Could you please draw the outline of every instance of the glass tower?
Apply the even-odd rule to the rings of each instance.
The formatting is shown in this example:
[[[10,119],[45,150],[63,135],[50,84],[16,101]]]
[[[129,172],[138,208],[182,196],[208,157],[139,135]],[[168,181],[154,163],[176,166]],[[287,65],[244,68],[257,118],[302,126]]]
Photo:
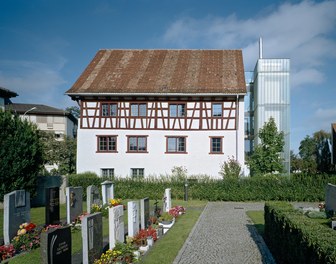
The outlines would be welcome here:
[[[245,151],[247,155],[252,151],[254,146],[260,143],[260,139],[258,136],[258,132],[271,117],[273,117],[279,131],[283,131],[285,143],[283,153],[281,153],[284,163],[285,172],[290,174],[290,79],[290,59],[263,59],[260,51],[260,57],[257,62],[253,73],[246,73],[247,93],[245,100]]]

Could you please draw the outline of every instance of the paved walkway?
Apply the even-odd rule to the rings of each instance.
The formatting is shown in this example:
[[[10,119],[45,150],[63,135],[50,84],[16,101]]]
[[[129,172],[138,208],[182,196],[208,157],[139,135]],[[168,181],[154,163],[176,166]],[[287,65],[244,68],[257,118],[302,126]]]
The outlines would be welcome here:
[[[224,202],[212,202],[208,203],[175,260],[174,264],[191,263],[203,263],[220,264],[233,263],[231,264],[249,263],[253,264],[260,263],[275,263],[273,258],[263,240],[258,234],[252,222],[245,213],[249,210],[263,210],[265,203],[246,203]]]

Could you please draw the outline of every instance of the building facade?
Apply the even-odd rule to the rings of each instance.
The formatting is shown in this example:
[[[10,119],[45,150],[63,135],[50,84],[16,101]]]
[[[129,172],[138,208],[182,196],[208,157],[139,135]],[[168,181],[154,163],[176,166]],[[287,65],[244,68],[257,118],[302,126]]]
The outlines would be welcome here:
[[[11,111],[19,115],[23,119],[29,120],[37,125],[38,129],[43,131],[48,132],[55,134],[55,139],[62,139],[64,135],[72,138],[76,137],[77,133],[78,120],[70,113],[64,110],[44,105],[38,104],[11,103],[11,104],[6,105],[6,109]]]
[[[170,174],[174,166],[182,166],[187,169],[188,174],[205,174],[218,177],[221,164],[231,158],[235,159],[243,166],[245,161],[244,156],[244,96],[246,92],[242,54],[241,50],[100,50],[72,87],[67,93],[72,99],[78,101],[81,111],[77,142],[77,172],[93,171],[103,176],[141,177],[151,175]]]
[[[254,71],[247,80],[247,95],[245,99],[246,104],[245,113],[245,133],[246,144],[245,144],[247,153],[252,152],[255,145],[260,144],[260,139],[258,136],[258,132],[271,117],[273,117],[277,126],[278,130],[284,132],[284,142],[285,140],[284,150],[281,156],[283,160],[283,164],[286,172],[290,174],[290,59],[265,59],[262,55],[262,43],[260,43],[260,53]]]

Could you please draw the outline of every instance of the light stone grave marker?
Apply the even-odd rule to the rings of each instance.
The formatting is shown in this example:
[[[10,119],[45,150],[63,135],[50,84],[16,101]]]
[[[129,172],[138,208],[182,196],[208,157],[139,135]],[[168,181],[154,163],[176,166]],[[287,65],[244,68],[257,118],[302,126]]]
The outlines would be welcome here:
[[[100,205],[98,206],[102,205],[102,202],[100,193],[98,187],[94,186],[95,185],[91,185],[87,187],[87,211],[90,215],[91,211],[91,208],[93,204]]]
[[[133,237],[139,232],[139,203],[134,201],[129,201],[128,204],[127,208],[128,210],[128,236]]]
[[[66,199],[67,219],[67,223],[70,224],[80,215],[82,214],[83,210],[83,188],[81,187],[67,187],[66,190]]]
[[[82,232],[83,254],[83,264],[92,264],[95,259],[99,259],[101,255],[103,248],[103,242],[102,219],[102,214],[98,212],[93,214],[85,216],[82,220]]]
[[[123,216],[124,214],[123,209],[123,205],[117,205],[119,206],[115,206],[108,209],[109,211],[109,249],[113,249],[114,248],[117,241],[124,243],[124,223]]]
[[[10,244],[11,240],[16,236],[20,225],[26,222],[30,222],[30,194],[24,190],[16,190],[4,195],[4,223],[3,227],[4,241],[5,244]]]
[[[165,190],[164,199],[162,200],[164,200],[163,204],[163,208],[164,212],[169,212],[169,210],[170,210],[172,206],[170,205],[172,205],[171,196],[171,190],[172,189],[168,188],[166,189]]]
[[[150,210],[149,199],[150,198],[143,198],[145,199],[141,199],[140,202],[141,220],[141,229],[147,229],[149,225]]]
[[[114,199],[114,187],[112,182],[110,181],[103,181],[105,182],[101,183],[102,187],[102,193],[103,203],[104,205],[108,203],[110,199]]]

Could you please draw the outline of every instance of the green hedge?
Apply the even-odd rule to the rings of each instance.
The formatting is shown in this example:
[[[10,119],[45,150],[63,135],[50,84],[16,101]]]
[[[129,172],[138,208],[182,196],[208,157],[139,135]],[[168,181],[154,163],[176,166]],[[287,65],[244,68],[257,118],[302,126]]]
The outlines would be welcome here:
[[[308,201],[312,202],[323,201],[325,198],[325,188],[328,182],[336,184],[336,176],[320,175],[309,176],[301,175],[295,175],[290,177],[273,175],[243,178],[238,180],[214,180],[204,175],[200,175],[188,180],[188,195],[189,199],[194,199],[214,201],[269,201],[273,200],[292,201]],[[145,197],[152,199],[162,199],[165,188],[172,188],[172,199],[184,199],[184,191],[185,179],[171,176],[161,176],[159,177],[150,177],[136,180],[129,178],[117,178],[113,179],[114,185],[115,196],[124,199],[139,199]],[[106,180],[106,178],[101,178],[93,173],[86,173],[82,174],[69,176],[69,186],[83,186],[85,194],[86,186],[93,185],[100,186],[100,183]]]
[[[289,203],[283,202],[267,202],[265,205],[265,239],[267,244],[277,261],[277,263],[336,263],[336,232],[326,225],[317,222],[307,217],[301,212],[293,208]]]

